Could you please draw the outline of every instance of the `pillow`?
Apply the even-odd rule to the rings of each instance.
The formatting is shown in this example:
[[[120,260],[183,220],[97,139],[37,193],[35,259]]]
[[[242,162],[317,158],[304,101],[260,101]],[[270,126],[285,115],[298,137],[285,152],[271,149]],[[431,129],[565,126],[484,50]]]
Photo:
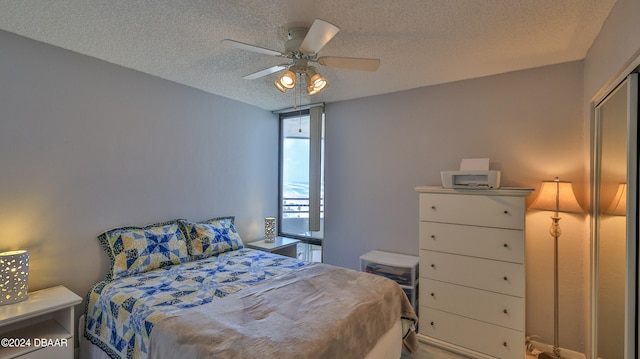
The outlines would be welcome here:
[[[107,275],[107,281],[149,271],[158,268],[191,260],[187,248],[187,242],[177,220],[172,221],[154,224],[143,227],[126,227],[109,230],[98,236],[102,246],[111,259],[111,267]]]
[[[244,247],[243,243],[239,235],[234,226],[234,217],[219,217],[205,221],[196,223],[183,220],[178,220],[185,234],[186,232],[189,253],[193,259],[200,259],[205,258],[228,251],[240,249]]]

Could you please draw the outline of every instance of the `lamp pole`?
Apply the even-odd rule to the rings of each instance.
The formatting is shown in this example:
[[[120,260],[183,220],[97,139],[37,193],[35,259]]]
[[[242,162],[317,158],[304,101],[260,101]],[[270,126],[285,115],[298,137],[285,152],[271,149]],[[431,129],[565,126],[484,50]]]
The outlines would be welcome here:
[[[552,224],[549,230],[549,232],[554,239],[554,340],[553,353],[551,354],[545,352],[540,354],[539,359],[561,359],[560,353],[559,342],[559,295],[558,274],[559,270],[558,269],[559,265],[558,260],[559,238],[562,232],[559,223],[561,217],[559,217],[560,197],[560,184],[559,179],[557,176],[554,180],[556,187],[555,210],[552,218]]]
[[[554,217],[551,217],[552,221],[552,226],[550,230],[551,233],[554,238],[554,341],[553,354],[555,358],[561,358],[559,346],[559,317],[559,288],[558,269],[559,265],[558,258],[559,241],[558,239],[561,234],[561,230],[559,224],[560,218],[557,211]]]

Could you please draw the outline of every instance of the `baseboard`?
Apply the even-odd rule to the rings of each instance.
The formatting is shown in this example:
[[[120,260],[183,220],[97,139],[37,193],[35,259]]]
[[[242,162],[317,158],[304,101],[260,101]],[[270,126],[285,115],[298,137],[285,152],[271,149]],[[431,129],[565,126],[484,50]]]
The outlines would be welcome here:
[[[563,359],[586,359],[586,356],[582,353],[573,351],[566,349],[560,348],[560,352]],[[553,346],[548,344],[543,343],[532,340],[531,342],[535,348],[547,352],[553,352]]]

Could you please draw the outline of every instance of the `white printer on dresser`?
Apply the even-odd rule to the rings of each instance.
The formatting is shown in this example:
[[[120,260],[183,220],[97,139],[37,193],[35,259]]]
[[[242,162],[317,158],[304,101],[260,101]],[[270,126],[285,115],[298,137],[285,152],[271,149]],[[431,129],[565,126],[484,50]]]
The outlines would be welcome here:
[[[415,188],[419,194],[420,272],[419,296],[420,316],[419,337],[428,343],[477,358],[525,358],[525,198],[533,190],[528,188],[480,189],[455,189],[425,186]]]

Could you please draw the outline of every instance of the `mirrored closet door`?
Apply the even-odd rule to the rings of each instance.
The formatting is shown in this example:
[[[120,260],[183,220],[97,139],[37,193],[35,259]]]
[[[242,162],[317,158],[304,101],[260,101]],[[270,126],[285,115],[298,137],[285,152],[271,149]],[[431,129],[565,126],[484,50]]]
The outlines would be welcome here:
[[[637,200],[638,168],[637,163],[638,143],[637,139],[638,105],[638,73],[632,73],[603,100],[596,106],[595,127],[593,202],[592,211],[593,221],[593,301],[594,305],[593,316],[593,350],[592,357],[602,359],[637,358],[636,347],[638,335],[636,327],[638,300],[636,293],[637,283]]]

